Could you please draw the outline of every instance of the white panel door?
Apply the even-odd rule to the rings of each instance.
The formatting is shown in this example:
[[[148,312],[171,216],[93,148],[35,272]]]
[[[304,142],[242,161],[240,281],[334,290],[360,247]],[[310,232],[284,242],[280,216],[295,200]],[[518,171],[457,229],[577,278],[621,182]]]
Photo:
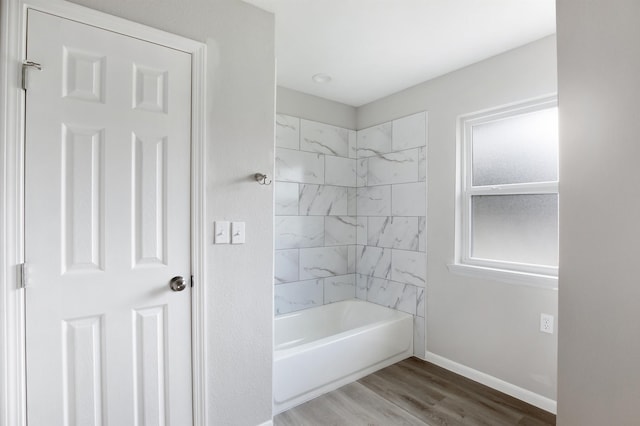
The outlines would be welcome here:
[[[183,291],[171,291],[169,283],[173,276],[183,276],[190,283],[190,194],[191,58],[189,54],[34,10],[28,11],[27,60],[42,64],[42,71],[30,71],[26,102],[25,258],[29,272],[26,293],[27,404],[29,425],[190,425],[192,421],[191,384],[191,292],[189,284]]]

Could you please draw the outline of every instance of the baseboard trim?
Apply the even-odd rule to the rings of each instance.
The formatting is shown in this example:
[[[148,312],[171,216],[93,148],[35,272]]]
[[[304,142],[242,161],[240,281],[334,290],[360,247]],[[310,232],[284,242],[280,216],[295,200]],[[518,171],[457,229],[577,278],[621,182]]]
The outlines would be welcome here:
[[[269,420],[265,422],[258,425],[259,426],[273,426],[273,420],[271,420],[273,419]]]
[[[557,413],[557,403],[556,401],[510,383],[467,366],[458,363],[449,359],[427,351],[425,358],[427,361],[446,369],[487,386],[542,409],[555,414]]]

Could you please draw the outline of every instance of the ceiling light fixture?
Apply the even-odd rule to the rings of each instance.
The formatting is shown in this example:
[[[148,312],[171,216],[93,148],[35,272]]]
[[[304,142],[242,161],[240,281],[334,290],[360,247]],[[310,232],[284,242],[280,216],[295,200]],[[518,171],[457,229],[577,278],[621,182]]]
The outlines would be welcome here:
[[[323,84],[328,83],[333,79],[330,75],[322,73],[319,73],[312,76],[312,80],[316,83]]]

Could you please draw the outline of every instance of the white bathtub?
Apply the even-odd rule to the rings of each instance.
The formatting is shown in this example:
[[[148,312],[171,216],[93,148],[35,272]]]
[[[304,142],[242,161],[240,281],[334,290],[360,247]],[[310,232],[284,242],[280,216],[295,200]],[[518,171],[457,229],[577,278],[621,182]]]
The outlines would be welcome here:
[[[413,319],[411,315],[366,302],[353,299],[275,317],[274,384],[274,415],[356,380],[366,375],[411,356],[413,351]]]

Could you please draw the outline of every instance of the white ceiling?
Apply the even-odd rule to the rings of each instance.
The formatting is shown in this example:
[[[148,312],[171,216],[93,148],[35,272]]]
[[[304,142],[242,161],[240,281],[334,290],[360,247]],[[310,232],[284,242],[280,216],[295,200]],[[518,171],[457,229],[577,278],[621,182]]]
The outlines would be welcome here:
[[[359,106],[414,85],[551,34],[555,32],[555,0],[243,0],[275,14],[278,85],[355,106]],[[317,84],[310,78],[318,72],[333,76],[329,84]]]

